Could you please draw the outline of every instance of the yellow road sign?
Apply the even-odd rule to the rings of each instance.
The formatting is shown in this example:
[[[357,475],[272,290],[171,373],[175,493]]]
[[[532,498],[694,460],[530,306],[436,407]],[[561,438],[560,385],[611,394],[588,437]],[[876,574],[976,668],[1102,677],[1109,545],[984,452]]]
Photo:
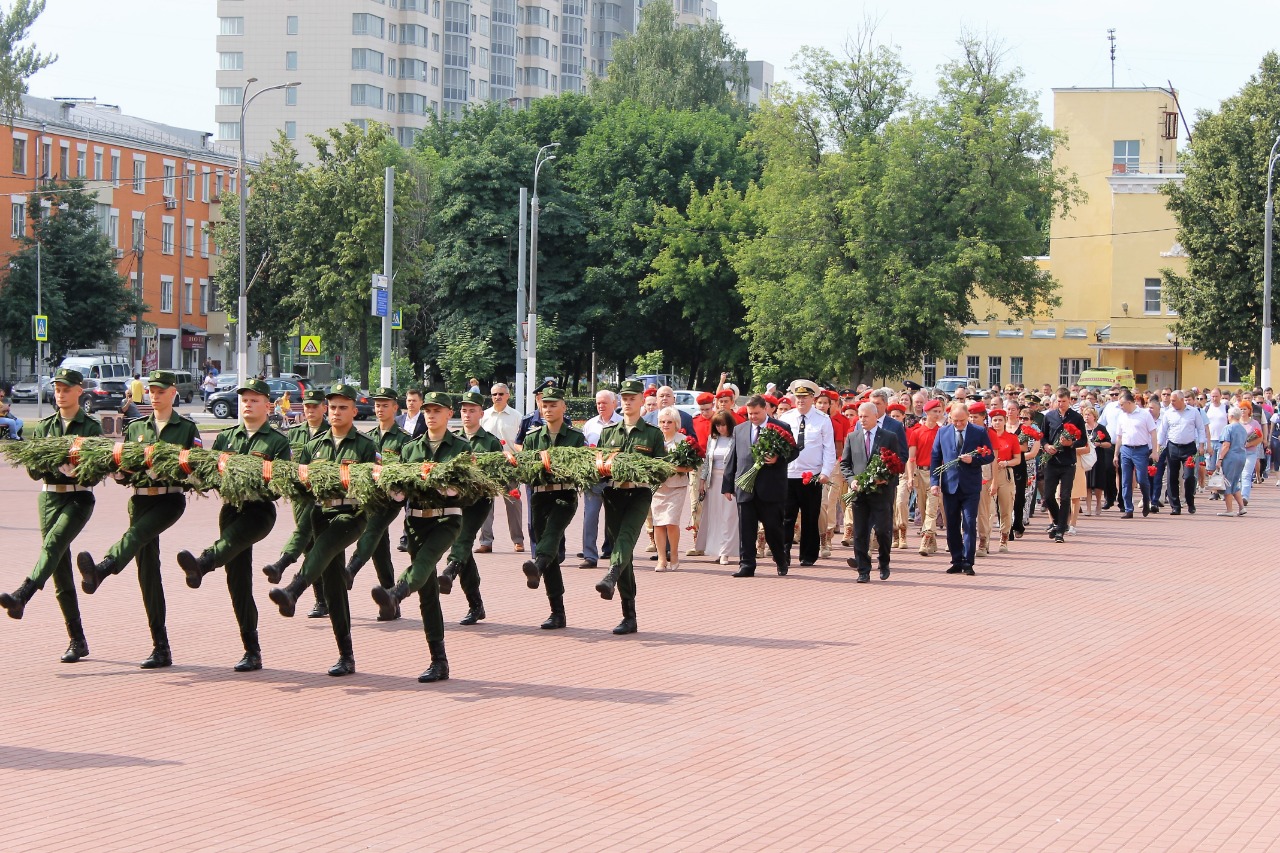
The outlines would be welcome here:
[[[300,354],[304,356],[318,356],[321,352],[321,336],[305,336],[300,336]]]

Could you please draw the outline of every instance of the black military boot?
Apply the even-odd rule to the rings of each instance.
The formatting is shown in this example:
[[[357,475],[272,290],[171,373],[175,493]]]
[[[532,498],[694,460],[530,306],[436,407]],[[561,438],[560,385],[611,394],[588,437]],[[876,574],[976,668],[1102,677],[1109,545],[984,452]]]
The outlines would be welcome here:
[[[296,561],[292,558],[287,556],[281,556],[278,560],[262,568],[262,571],[270,584],[279,584],[286,569]]]
[[[10,618],[21,619],[24,613],[25,605],[40,587],[28,577],[12,594],[6,593],[0,593],[0,606],[6,610]]]
[[[242,643],[245,649],[245,654],[233,668],[235,672],[241,673],[262,670],[262,664],[259,641],[256,631],[242,632]]]
[[[197,557],[187,550],[182,550],[177,555],[177,562],[185,573],[187,586],[195,590],[201,586],[203,576],[213,571],[212,559],[207,550]]]
[[[318,582],[312,585],[315,597],[313,608],[308,614],[308,618],[326,618],[328,614],[327,602],[325,598],[322,585]]]
[[[617,583],[621,568],[620,566],[612,565],[609,570],[602,579],[594,587],[604,600],[612,600]]]
[[[542,557],[536,557],[532,560],[528,560],[523,563],[522,569],[526,577],[526,581],[528,589],[538,589],[543,573],[544,565],[544,561]]]
[[[93,594],[107,576],[117,572],[117,567],[109,557],[96,564],[88,551],[77,554],[77,565],[82,577],[81,588],[87,594]]]
[[[327,671],[329,676],[338,677],[355,673],[356,671],[351,637],[349,634],[338,642],[340,654],[338,661]]]
[[[638,629],[636,620],[635,599],[630,599],[622,599],[623,620],[613,630],[614,635],[622,635],[636,633]]]
[[[141,669],[155,669],[168,667],[172,665],[172,656],[167,637],[163,635],[154,639],[154,644],[152,654],[139,665]]]
[[[68,633],[70,637],[70,644],[60,660],[64,663],[74,663],[89,655],[89,648],[83,630],[82,624],[77,620],[67,624]]]
[[[408,550],[407,535],[402,534],[400,538],[398,543],[397,550],[401,552],[407,552]]]
[[[278,605],[281,615],[287,617],[294,616],[298,596],[306,589],[307,583],[296,573],[287,586],[274,588],[268,592],[269,599]]]
[[[431,658],[431,663],[428,669],[417,678],[420,683],[429,683],[439,681],[448,680],[450,672],[443,641],[428,641]]]
[[[486,615],[482,599],[478,589],[474,590],[463,590],[465,591],[469,607],[468,611],[459,624],[463,626],[467,626],[475,624],[484,619]]]
[[[566,619],[563,601],[563,596],[552,596],[548,596],[551,609],[551,614],[540,626],[541,629],[551,630],[556,629],[561,629],[566,627]]]
[[[378,586],[373,588],[371,592],[373,599],[378,605],[380,610],[378,620],[383,621],[390,621],[399,618],[400,612],[399,604],[410,594],[407,583],[401,581],[389,588]]]
[[[449,561],[444,569],[440,574],[437,580],[440,594],[447,595],[451,593],[454,582],[463,568],[462,564],[455,561]]]

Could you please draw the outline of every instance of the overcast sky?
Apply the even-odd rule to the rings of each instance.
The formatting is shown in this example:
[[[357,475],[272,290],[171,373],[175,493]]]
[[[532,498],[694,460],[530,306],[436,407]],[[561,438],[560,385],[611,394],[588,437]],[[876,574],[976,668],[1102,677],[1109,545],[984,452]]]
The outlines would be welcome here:
[[[808,44],[839,52],[846,40],[868,18],[876,22],[878,38],[899,45],[920,93],[932,90],[938,64],[956,56],[955,39],[964,30],[1001,39],[1011,64],[1020,66],[1049,120],[1052,87],[1111,85],[1107,28],[1117,29],[1116,86],[1167,86],[1170,79],[1179,91],[1183,109],[1193,121],[1195,109],[1212,108],[1243,86],[1267,50],[1276,50],[1279,17],[1275,0],[1229,0],[1221,5],[1188,2],[1119,4],[1097,0],[917,0],[861,4],[844,0],[809,0],[780,4],[775,0],[720,0],[720,15],[731,37],[754,58],[773,63],[778,81],[786,79],[794,52]],[[126,113],[182,127],[214,130],[216,0],[50,0],[31,36],[41,50],[59,54],[59,61],[30,80],[30,93],[44,97],[96,97],[100,102],[119,105]]]

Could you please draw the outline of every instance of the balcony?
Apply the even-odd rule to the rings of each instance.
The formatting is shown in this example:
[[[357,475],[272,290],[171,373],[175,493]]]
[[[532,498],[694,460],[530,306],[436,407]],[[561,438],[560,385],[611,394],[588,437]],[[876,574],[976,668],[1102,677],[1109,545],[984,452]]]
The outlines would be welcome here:
[[[1113,163],[1111,173],[1115,175],[1183,175],[1176,162],[1171,162],[1161,161],[1157,162],[1140,162],[1136,164],[1130,163]]]

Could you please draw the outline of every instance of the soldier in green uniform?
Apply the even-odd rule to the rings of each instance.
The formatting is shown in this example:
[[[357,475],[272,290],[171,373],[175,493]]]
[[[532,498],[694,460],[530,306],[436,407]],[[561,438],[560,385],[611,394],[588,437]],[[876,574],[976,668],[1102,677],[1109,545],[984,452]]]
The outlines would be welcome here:
[[[459,580],[470,608],[459,624],[465,626],[474,624],[486,617],[480,590],[480,577],[472,549],[476,537],[493,506],[493,498],[484,498],[463,509],[461,530],[449,553],[447,564],[439,579],[440,594],[450,594],[454,579]],[[484,398],[479,392],[467,392],[460,395],[460,413],[462,425],[454,434],[469,443],[472,454],[501,451],[501,441],[479,425],[484,411]]]
[[[384,617],[391,617],[398,609],[400,602],[417,590],[431,659],[430,667],[418,677],[424,683],[449,679],[449,668],[444,645],[444,623],[439,597],[440,590],[436,568],[439,561],[452,547],[461,530],[463,511],[461,500],[446,497],[443,507],[427,507],[415,504],[410,496],[406,522],[411,565],[391,588],[375,587],[372,594]],[[423,410],[428,430],[404,447],[401,456],[403,462],[442,462],[472,451],[469,442],[447,431],[453,403],[449,394],[432,391],[425,396]]]
[[[70,546],[89,520],[94,510],[95,499],[90,487],[79,485],[70,473],[72,469],[69,461],[58,474],[46,476],[37,503],[43,541],[41,553],[33,570],[13,594],[0,594],[0,604],[12,619],[21,619],[27,602],[53,576],[56,597],[71,641],[61,661],[73,664],[90,653],[82,625],[70,556]],[[103,433],[99,422],[81,411],[82,374],[72,369],[60,369],[52,380],[57,411],[37,424],[31,434],[33,438],[61,436],[99,436]],[[31,473],[33,480],[40,475]]]
[[[88,551],[76,555],[84,592],[91,595],[108,575],[118,574],[130,561],[136,559],[143,600],[153,641],[153,652],[140,666],[145,669],[167,667],[173,663],[166,628],[166,607],[160,569],[160,535],[180,519],[186,507],[186,486],[151,486],[146,472],[140,472],[127,479],[134,493],[129,502],[130,526],[121,539],[109,549],[103,560],[96,564]],[[175,374],[169,371],[157,370],[151,372],[147,380],[154,410],[151,416],[134,420],[126,428],[125,441],[149,444],[164,442],[187,448],[202,446],[198,426],[172,409],[177,393]]]
[[[536,589],[543,577],[552,614],[541,625],[541,629],[558,629],[567,626],[563,601],[564,587],[559,557],[563,550],[564,532],[575,516],[578,503],[577,493],[573,486],[564,484],[530,487],[530,504],[532,539],[536,544],[534,559],[524,562],[523,567],[529,589]],[[548,450],[554,447],[586,447],[585,435],[565,420],[566,407],[564,389],[550,386],[543,391],[539,407],[543,423],[526,434],[522,449],[526,451]]]
[[[652,489],[634,483],[614,482],[603,493],[607,536],[614,544],[610,560],[610,569],[596,587],[603,599],[612,600],[615,587],[622,593],[623,620],[613,630],[614,634],[628,634],[637,632],[635,601],[636,587],[633,559],[635,545],[644,527],[652,499]],[[620,390],[622,422],[603,428],[597,447],[606,452],[628,452],[654,457],[665,456],[664,436],[658,428],[641,420],[643,383],[633,380],[622,382]]]
[[[376,511],[366,511],[366,526],[345,568],[347,589],[351,589],[355,576],[363,565],[372,557],[380,586],[389,587],[395,582],[395,570],[392,561],[388,528],[400,515],[402,504],[392,502],[386,507]],[[383,386],[375,389],[372,394],[377,425],[366,433],[374,442],[384,463],[389,464],[399,462],[402,448],[412,437],[397,425],[398,395],[394,389]],[[377,621],[389,621],[380,613]],[[391,619],[400,618],[398,612]]]
[[[224,503],[219,514],[219,539],[197,557],[188,550],[178,552],[177,561],[185,572],[187,586],[199,589],[204,575],[221,566],[226,566],[227,583],[245,654],[233,668],[237,673],[262,669],[261,652],[257,631],[258,613],[253,597],[252,580],[252,546],[271,532],[276,519],[276,508],[273,500],[247,501],[238,507]],[[263,380],[251,379],[241,383],[237,390],[239,396],[241,423],[220,432],[214,442],[212,450],[253,456],[266,461],[292,458],[288,438],[267,424],[271,404],[269,387]]]
[[[365,513],[355,502],[343,498],[317,501],[311,511],[314,539],[301,568],[287,586],[273,588],[269,593],[270,599],[277,604],[282,615],[293,617],[297,598],[308,585],[319,579],[323,583],[329,617],[340,654],[339,661],[327,671],[331,677],[355,673],[348,595],[344,577],[344,549],[354,543],[365,529]],[[322,459],[336,462],[371,463],[380,460],[373,440],[353,427],[359,390],[344,382],[330,387],[326,397],[329,409],[330,429],[307,444],[295,457],[301,465]]]
[[[314,503],[308,499],[298,499],[292,502],[292,511],[295,522],[295,531],[287,542],[279,558],[262,569],[269,583],[278,585],[286,568],[294,563],[310,546],[314,536],[311,524],[311,510]],[[292,455],[296,456],[311,440],[328,431],[327,406],[324,394],[319,388],[310,388],[303,393],[304,422],[287,429],[286,436],[290,445]],[[312,586],[315,596],[315,604],[308,618],[325,618],[328,614],[322,584],[318,581]]]

